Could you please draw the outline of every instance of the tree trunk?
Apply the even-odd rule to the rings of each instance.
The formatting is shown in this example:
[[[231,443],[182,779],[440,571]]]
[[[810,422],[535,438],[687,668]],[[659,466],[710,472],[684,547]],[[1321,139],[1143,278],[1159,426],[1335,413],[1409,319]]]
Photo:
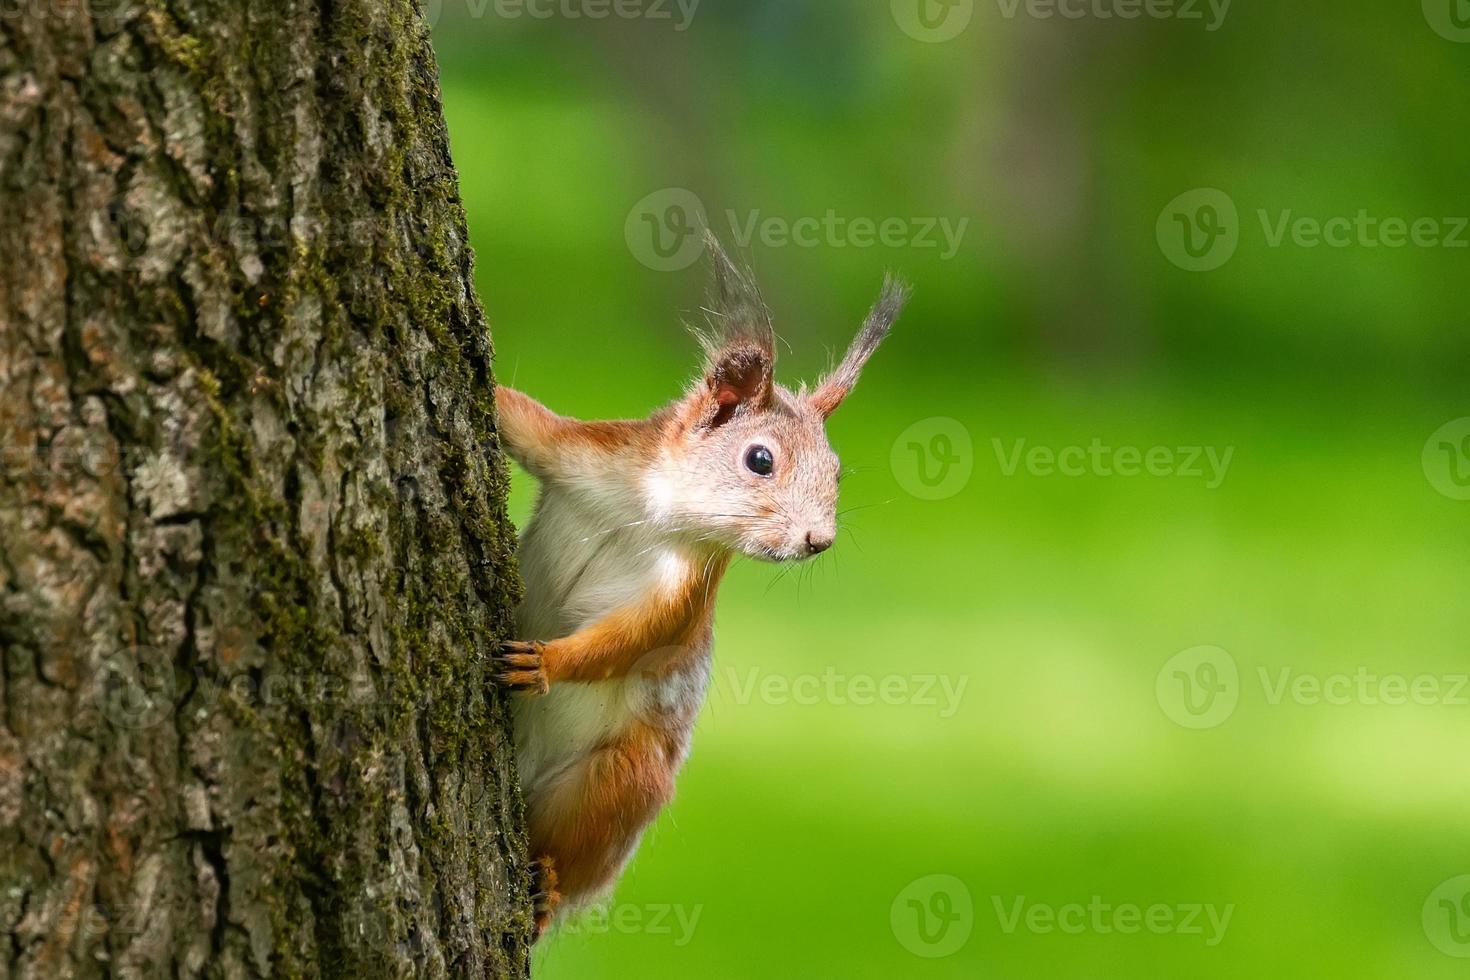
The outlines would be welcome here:
[[[411,1],[10,0],[0,7],[0,925],[0,977],[524,976],[531,919],[522,814],[504,701],[486,684],[485,651],[508,628],[517,588],[495,423],[489,334],[472,287],[472,265],[427,34]]]

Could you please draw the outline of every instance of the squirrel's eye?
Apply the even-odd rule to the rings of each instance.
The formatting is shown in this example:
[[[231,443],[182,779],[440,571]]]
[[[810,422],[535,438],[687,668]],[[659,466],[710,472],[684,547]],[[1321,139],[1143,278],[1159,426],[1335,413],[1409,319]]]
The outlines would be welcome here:
[[[745,456],[744,462],[747,469],[760,476],[768,476],[772,473],[774,466],[774,457],[770,450],[763,446],[757,445],[749,448]]]

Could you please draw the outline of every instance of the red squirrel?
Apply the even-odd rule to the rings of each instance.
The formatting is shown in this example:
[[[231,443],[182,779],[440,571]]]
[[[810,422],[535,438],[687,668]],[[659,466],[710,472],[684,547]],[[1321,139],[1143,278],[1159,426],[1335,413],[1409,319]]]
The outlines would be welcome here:
[[[827,550],[835,539],[839,467],[823,424],[852,389],[864,364],[893,325],[907,296],[907,287],[890,277],[843,360],[813,389],[792,391],[774,382],[775,340],[771,319],[750,274],[732,263],[713,236],[706,233],[714,279],[700,339],[706,356],[701,375],[678,400],[642,420],[581,421],[557,415],[523,393],[500,385],[496,393],[501,439],[513,458],[540,481],[540,493],[518,549],[526,597],[515,615],[522,640],[501,642],[493,664],[498,682],[520,694],[513,711],[517,762],[527,807],[535,884],[536,937],[542,936],[556,911],[593,900],[611,889],[647,826],[670,799],[710,677],[713,605],[720,580],[735,554],[773,562],[800,561]]]

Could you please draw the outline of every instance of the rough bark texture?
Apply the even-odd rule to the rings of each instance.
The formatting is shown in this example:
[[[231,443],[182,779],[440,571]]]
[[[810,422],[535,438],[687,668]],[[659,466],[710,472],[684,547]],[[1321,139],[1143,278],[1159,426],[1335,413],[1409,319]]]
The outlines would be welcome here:
[[[91,0],[12,0],[0,6],[0,821],[0,977],[524,975],[531,910],[506,705],[487,685],[482,655],[508,627],[516,584],[493,418],[490,338],[472,288],[470,256],[427,35],[410,0]]]

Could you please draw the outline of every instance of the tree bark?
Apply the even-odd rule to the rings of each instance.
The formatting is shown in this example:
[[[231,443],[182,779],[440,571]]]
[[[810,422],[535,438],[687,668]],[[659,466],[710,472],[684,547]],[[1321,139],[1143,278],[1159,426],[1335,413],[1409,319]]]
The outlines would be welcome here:
[[[482,664],[492,640],[507,633],[517,589],[503,459],[496,441],[490,337],[472,286],[472,264],[427,33],[411,1],[6,0],[0,7],[0,841],[0,977],[524,976],[531,916],[522,814],[505,707]]]

